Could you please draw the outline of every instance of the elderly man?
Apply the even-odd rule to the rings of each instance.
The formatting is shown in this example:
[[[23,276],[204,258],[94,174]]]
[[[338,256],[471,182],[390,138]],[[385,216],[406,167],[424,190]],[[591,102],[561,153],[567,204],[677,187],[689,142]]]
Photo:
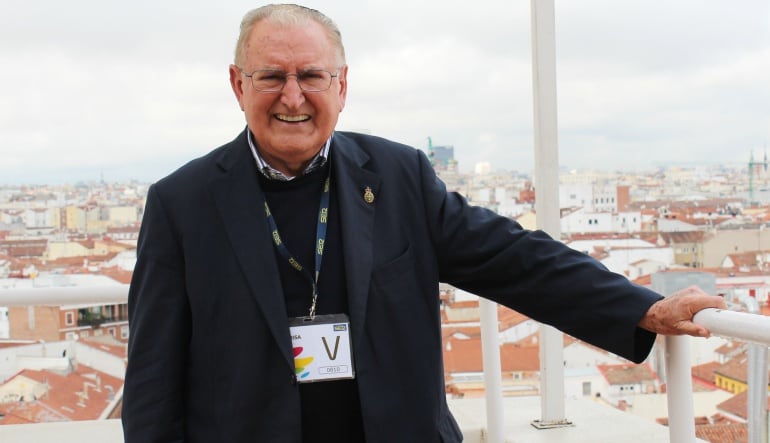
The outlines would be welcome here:
[[[656,333],[708,336],[708,331],[690,322],[694,313],[705,307],[723,307],[723,301],[692,288],[667,299],[634,284],[540,232],[525,231],[513,221],[469,204],[459,195],[447,192],[421,151],[376,137],[334,131],[346,99],[348,68],[339,31],[332,21],[317,11],[294,5],[269,5],[247,13],[243,21],[229,80],[246,120],[246,130],[229,143],[189,163],[149,188],[129,302],[131,333],[122,415],[126,442],[430,442],[461,442],[461,433],[447,406],[443,378],[438,282],[443,281],[501,303],[577,337],[637,362],[647,357]]]

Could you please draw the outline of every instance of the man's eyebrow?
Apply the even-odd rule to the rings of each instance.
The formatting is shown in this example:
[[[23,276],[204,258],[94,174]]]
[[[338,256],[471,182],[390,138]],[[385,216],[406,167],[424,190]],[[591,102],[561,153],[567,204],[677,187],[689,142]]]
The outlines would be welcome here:
[[[329,71],[329,69],[323,66],[319,65],[310,65],[299,68],[295,72],[301,72],[313,70],[322,70]],[[286,73],[290,72],[280,67],[274,66],[263,66],[255,68],[255,70],[264,70],[277,71]]]

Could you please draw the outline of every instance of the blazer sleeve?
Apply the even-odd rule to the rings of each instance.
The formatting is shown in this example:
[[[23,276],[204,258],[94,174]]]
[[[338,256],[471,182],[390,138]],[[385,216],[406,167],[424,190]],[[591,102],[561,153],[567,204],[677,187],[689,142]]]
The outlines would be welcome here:
[[[125,379],[122,414],[125,443],[178,442],[184,441],[184,427],[185,369],[190,333],[190,316],[185,287],[183,255],[181,251],[179,237],[166,212],[156,184],[149,188],[137,249],[137,262],[130,287],[128,302],[130,333],[128,345],[128,362]]]
[[[631,282],[625,277],[610,271],[596,260],[553,239],[543,232],[525,230],[516,222],[486,209],[470,205],[460,194],[446,191],[445,185],[436,177],[425,155],[418,151],[420,173],[426,216],[439,263],[439,280],[511,308],[539,321],[553,326],[575,337],[636,362],[644,361],[651,348],[656,335],[636,326],[652,304],[662,298],[659,294]]]

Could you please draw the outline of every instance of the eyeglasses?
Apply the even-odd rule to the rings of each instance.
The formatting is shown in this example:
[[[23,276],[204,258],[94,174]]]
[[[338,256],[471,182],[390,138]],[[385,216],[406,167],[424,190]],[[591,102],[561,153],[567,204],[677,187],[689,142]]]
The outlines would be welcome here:
[[[291,74],[285,72],[281,70],[263,69],[256,70],[249,74],[241,69],[243,75],[250,78],[253,88],[260,92],[280,92],[286,84],[288,77],[294,76],[296,79],[301,90],[305,92],[322,92],[330,89],[333,78],[339,77],[339,69],[333,74],[329,71],[318,69],[310,69]]]

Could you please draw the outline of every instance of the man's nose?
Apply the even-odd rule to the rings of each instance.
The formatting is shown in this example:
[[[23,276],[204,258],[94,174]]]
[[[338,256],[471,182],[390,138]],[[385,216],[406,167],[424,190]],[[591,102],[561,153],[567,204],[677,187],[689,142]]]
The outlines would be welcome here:
[[[290,108],[297,108],[305,101],[304,92],[299,85],[299,80],[296,74],[287,75],[286,82],[281,91],[281,102]]]

